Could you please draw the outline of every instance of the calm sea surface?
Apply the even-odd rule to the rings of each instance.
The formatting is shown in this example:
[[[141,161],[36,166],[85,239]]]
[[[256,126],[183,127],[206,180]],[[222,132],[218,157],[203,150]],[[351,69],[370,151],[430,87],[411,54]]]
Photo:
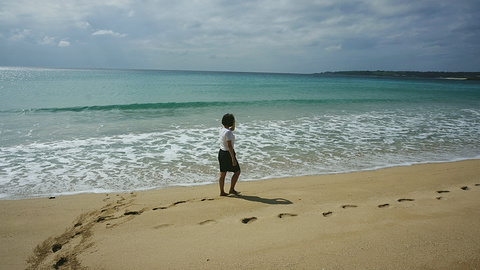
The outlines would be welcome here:
[[[153,189],[177,185],[198,185],[217,182],[218,173],[218,132],[222,115],[230,112],[236,116],[237,123],[235,147],[242,170],[241,181],[279,177],[347,172],[410,164],[480,158],[480,82],[463,81],[338,77],[317,77],[309,75],[177,71],[47,69],[0,67],[0,199],[12,199],[94,192],[115,192]]]

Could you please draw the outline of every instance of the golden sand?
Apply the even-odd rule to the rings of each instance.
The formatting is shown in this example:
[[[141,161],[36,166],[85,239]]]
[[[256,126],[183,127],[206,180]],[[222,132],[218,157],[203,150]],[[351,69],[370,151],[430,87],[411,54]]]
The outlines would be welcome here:
[[[480,159],[459,162],[398,167],[373,171],[343,174],[276,179],[253,182],[240,182],[237,186],[242,196],[220,197],[217,185],[170,188],[160,190],[122,194],[93,194],[10,201],[0,201],[1,218],[0,227],[0,269],[83,269],[332,269],[480,269]]]

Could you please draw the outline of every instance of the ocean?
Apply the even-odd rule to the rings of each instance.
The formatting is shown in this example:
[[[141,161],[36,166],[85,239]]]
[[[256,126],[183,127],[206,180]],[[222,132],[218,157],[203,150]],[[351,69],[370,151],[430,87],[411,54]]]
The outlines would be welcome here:
[[[202,185],[217,182],[219,173],[217,157],[222,115],[232,113],[236,116],[235,148],[242,171],[240,182],[302,175],[332,174],[432,162],[443,162],[480,158],[480,82],[467,81],[357,77],[325,77],[310,75],[290,74],[179,71],[79,69],[59,69],[0,67],[0,200],[17,199],[84,193],[127,192],[177,186]]]

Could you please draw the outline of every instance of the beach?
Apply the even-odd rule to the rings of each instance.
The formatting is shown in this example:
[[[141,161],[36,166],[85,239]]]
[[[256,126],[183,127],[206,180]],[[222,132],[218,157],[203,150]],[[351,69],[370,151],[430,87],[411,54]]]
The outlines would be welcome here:
[[[0,201],[1,220],[0,225],[1,248],[0,269],[158,269],[480,269],[480,159],[455,162],[423,164],[352,173],[295,177],[246,182],[240,181],[237,187],[242,192],[241,196],[219,197],[217,185],[166,188],[157,190],[127,193],[91,194]]]

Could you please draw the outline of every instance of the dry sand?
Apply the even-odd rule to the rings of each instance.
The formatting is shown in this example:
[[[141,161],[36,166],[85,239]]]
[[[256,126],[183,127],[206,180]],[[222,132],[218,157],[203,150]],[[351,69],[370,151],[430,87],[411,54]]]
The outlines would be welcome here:
[[[173,188],[124,194],[93,194],[10,201],[0,201],[1,220],[0,225],[0,269],[50,269],[55,266],[61,269],[323,269],[480,269],[480,159],[450,163],[430,164],[391,168],[374,171],[344,174],[288,178],[251,182],[239,182],[238,188],[243,196],[219,197],[217,185]]]

